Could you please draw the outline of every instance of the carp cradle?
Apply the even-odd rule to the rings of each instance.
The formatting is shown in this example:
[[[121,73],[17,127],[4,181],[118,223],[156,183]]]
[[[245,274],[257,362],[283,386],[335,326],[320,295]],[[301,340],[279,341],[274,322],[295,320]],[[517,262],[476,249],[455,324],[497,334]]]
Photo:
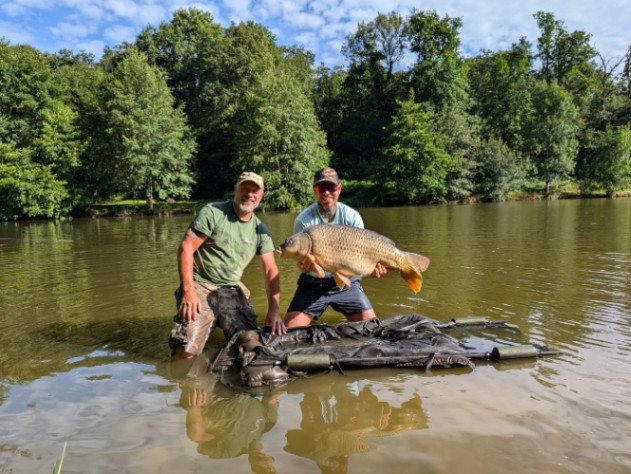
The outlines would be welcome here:
[[[445,324],[416,314],[403,314],[381,319],[297,328],[290,328],[285,335],[270,335],[270,328],[238,331],[230,337],[230,341],[219,353],[209,369],[224,376],[229,371],[238,371],[241,382],[247,387],[259,387],[279,384],[317,372],[353,368],[385,366],[418,366],[427,370],[433,367],[450,367],[455,365],[473,368],[475,359],[494,361],[522,358],[533,358],[558,353],[535,345],[507,345],[481,349],[470,348],[444,331],[460,328],[505,329],[519,331],[516,327],[503,321],[490,321],[485,318],[457,318]]]

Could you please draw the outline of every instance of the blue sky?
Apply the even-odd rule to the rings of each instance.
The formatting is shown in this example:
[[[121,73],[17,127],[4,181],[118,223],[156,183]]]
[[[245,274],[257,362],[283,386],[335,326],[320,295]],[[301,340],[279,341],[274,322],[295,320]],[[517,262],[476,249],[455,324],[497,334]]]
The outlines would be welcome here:
[[[440,0],[415,1],[367,0],[220,0],[189,2],[185,0],[0,0],[0,35],[14,44],[28,44],[41,51],[56,52],[63,48],[77,52],[84,50],[93,53],[98,60],[105,46],[113,47],[125,41],[133,42],[137,34],[148,24],[156,26],[171,19],[173,11],[182,8],[193,7],[210,12],[216,22],[225,27],[232,22],[251,20],[266,26],[274,33],[280,45],[301,45],[315,53],[317,62],[330,67],[346,64],[340,50],[346,36],[356,30],[358,23],[372,21],[378,13],[398,12],[405,17],[415,8],[419,10],[436,10],[440,16],[460,17],[464,22],[460,32],[463,53],[467,56],[477,54],[481,49],[504,50],[524,35],[535,45],[539,32],[533,14],[540,10],[554,13],[556,19],[563,22],[568,31],[582,30],[592,34],[592,43],[606,60],[612,61],[623,56],[631,43],[631,3],[627,0]]]

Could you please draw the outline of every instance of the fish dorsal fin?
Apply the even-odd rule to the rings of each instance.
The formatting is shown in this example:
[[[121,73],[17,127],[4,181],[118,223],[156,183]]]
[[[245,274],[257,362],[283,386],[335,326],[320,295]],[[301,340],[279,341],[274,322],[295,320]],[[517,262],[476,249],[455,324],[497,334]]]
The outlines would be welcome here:
[[[337,285],[340,289],[344,288],[344,286],[346,286],[350,287],[351,283],[350,279],[346,276],[338,272],[334,272],[336,273],[333,273],[333,277]]]

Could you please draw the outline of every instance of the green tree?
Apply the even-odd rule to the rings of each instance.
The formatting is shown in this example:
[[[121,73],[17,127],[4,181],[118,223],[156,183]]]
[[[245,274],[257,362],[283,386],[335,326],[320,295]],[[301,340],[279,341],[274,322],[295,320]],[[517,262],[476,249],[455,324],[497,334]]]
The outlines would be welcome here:
[[[194,180],[190,164],[195,145],[191,137],[182,108],[174,108],[174,100],[168,88],[164,74],[154,66],[149,65],[143,54],[132,48],[126,52],[124,59],[117,66],[107,87],[108,94],[104,109],[107,116],[106,136],[111,148],[111,155],[115,166],[122,171],[120,189],[131,194],[144,193],[149,211],[153,209],[154,198],[185,197],[189,195]]]
[[[0,143],[4,143],[2,174],[5,201],[3,217],[57,217],[66,213],[71,207],[72,196],[68,189],[68,184],[81,163],[81,154],[85,146],[85,140],[80,132],[77,115],[65,102],[56,72],[52,68],[50,58],[27,46],[11,46],[5,42],[0,42],[0,81],[2,88],[0,95]],[[14,195],[10,196],[9,189],[13,189]]]
[[[207,196],[219,197],[232,189],[234,182],[234,173],[232,165],[237,156],[240,145],[235,124],[243,119],[241,115],[246,106],[248,91],[258,88],[258,84],[266,74],[272,73],[283,56],[283,50],[276,46],[275,39],[268,29],[253,22],[232,25],[225,30],[222,45],[215,53],[216,71],[216,78],[204,86],[204,95],[210,99],[205,119],[198,123],[198,138],[199,148],[198,170],[201,176],[213,176],[212,187],[208,187],[208,180],[201,180],[198,192]]]
[[[591,35],[579,30],[572,32],[567,31],[563,22],[556,20],[553,13],[540,11],[533,15],[541,32],[537,42],[538,48],[537,58],[541,61],[540,73],[541,77],[548,82],[555,80],[561,84],[566,85],[566,79],[573,69],[578,68],[586,64],[596,56],[597,52],[590,44]]]
[[[48,107],[52,99],[53,82],[51,69],[45,57],[33,48],[29,46],[13,46],[0,38],[0,141],[7,143],[11,143],[18,147],[28,147],[39,133],[42,111]]]
[[[545,182],[546,194],[550,194],[550,186],[553,182],[570,176],[574,169],[578,148],[577,134],[578,130],[578,113],[569,93],[556,83],[538,82],[533,90],[533,111],[526,121],[525,130],[526,141],[524,149],[536,168],[537,176]]]
[[[60,177],[68,179],[76,168],[81,165],[81,154],[85,148],[85,143],[77,123],[79,115],[67,105],[60,101],[56,101],[42,111],[42,117],[41,132],[33,141],[36,162],[53,165],[54,172]]]
[[[357,180],[368,179],[371,175],[378,157],[378,150],[382,146],[384,134],[384,127],[390,122],[390,117],[380,105],[375,87],[374,77],[367,64],[359,63],[351,66],[345,79],[342,90],[340,111],[341,117],[339,129],[333,132],[335,139],[332,143],[333,150],[332,165],[336,168],[343,169],[345,178]]]
[[[516,190],[524,183],[527,173],[522,163],[518,153],[511,149],[499,139],[491,138],[482,143],[476,150],[476,158],[477,166],[475,172],[475,192],[486,198],[496,201],[504,201],[509,193]]]
[[[215,23],[211,14],[194,8],[176,10],[170,22],[162,22],[158,27],[148,26],[138,36],[135,42],[136,47],[146,54],[150,63],[159,66],[167,75],[169,87],[178,105],[183,104],[192,127],[198,128],[207,120],[208,108],[212,103],[212,97],[208,95],[207,86],[217,79],[218,55],[223,43],[223,31],[220,25]]]
[[[385,126],[389,123],[397,108],[396,101],[407,94],[406,73],[393,71],[401,60],[407,46],[405,31],[405,23],[400,15],[393,12],[389,14],[378,14],[374,21],[358,24],[356,32],[347,36],[342,51],[350,63],[342,88],[340,107],[341,114],[340,131],[333,131],[335,138],[331,141],[333,154],[332,162],[334,166],[344,170],[344,176],[349,179],[366,180],[371,178],[376,170],[379,157],[379,150],[383,145]]]
[[[447,107],[459,107],[466,110],[469,106],[468,84],[463,60],[458,51],[460,41],[458,33],[463,21],[459,18],[451,18],[447,15],[442,20],[435,11],[419,11],[415,9],[409,17],[407,32],[410,41],[411,51],[417,54],[416,62],[413,68],[411,80],[418,102],[428,102],[437,110]]]
[[[281,63],[276,71],[265,76],[247,93],[245,106],[234,123],[235,135],[237,140],[236,157],[231,166],[235,174],[244,169],[253,169],[264,177],[266,184],[266,204],[273,208],[289,209],[304,205],[311,196],[311,181],[314,170],[326,165],[329,159],[325,135],[321,130],[314,111],[312,102],[301,87],[284,68],[287,64]]]
[[[631,130],[629,126],[617,127],[608,126],[604,131],[596,133],[592,143],[583,155],[583,162],[579,169],[579,180],[582,192],[586,193],[602,188],[610,198],[615,191],[623,189],[631,184]]]
[[[415,102],[413,92],[410,98],[399,103],[400,107],[392,122],[387,128],[387,136],[382,155],[382,175],[385,180],[382,187],[389,201],[409,204],[432,203],[443,201],[447,191],[446,182],[447,173],[453,165],[451,157],[445,150],[440,133],[434,127],[434,117],[424,106]]]
[[[391,77],[397,64],[403,59],[407,46],[407,40],[405,32],[406,26],[404,19],[397,12],[391,12],[387,15],[379,13],[373,21],[366,23],[360,22],[356,32],[347,36],[346,43],[342,49],[343,54],[352,62],[357,63],[380,64],[385,72],[387,79]]]
[[[472,112],[482,119],[482,133],[484,137],[496,137],[515,151],[522,149],[524,136],[523,124],[532,111],[532,90],[535,80],[531,74],[532,62],[529,43],[523,37],[517,44],[513,44],[510,50],[497,52],[484,52],[468,62],[468,74],[473,102]]]
[[[103,132],[107,127],[105,115],[102,109],[104,100],[102,96],[109,76],[100,65],[92,62],[89,56],[80,55],[70,57],[65,54],[60,59],[54,55],[49,57],[49,61],[53,64],[56,90],[58,94],[58,99],[68,110],[61,109],[59,113],[54,114],[57,123],[50,127],[62,132],[61,141],[51,138],[45,141],[52,143],[49,148],[55,149],[63,142],[63,149],[68,157],[67,165],[63,175],[66,180],[72,206],[75,214],[85,214],[90,205],[116,191],[119,178],[109,159],[111,146],[104,138]]]
[[[446,179],[447,193],[448,199],[454,201],[464,201],[471,195],[474,187],[474,170],[477,165],[476,158],[477,149],[480,145],[480,121],[478,117],[469,114],[458,107],[446,107],[435,114],[434,120],[436,129],[440,132],[445,151],[449,154],[452,160]]]
[[[48,218],[59,217],[67,210],[62,206],[69,196],[64,182],[58,179],[52,171],[52,165],[42,165],[31,161],[30,151],[26,148],[18,149],[14,145],[0,142],[0,219],[6,220],[24,217],[44,217]]]
[[[339,67],[332,69],[321,66],[315,72],[316,76],[314,84],[313,99],[316,114],[327,138],[327,148],[333,151],[339,148],[343,116],[343,89],[344,83],[347,73],[343,68]]]
[[[232,157],[230,147],[225,141],[230,128],[226,123],[234,112],[235,101],[247,84],[240,73],[232,74],[231,61],[236,65],[241,58],[231,57],[223,28],[214,21],[211,14],[194,8],[176,10],[170,21],[161,23],[158,27],[149,26],[139,34],[135,42],[138,49],[146,54],[150,63],[159,66],[167,75],[167,80],[177,105],[183,105],[198,146],[194,166],[201,177],[213,175],[213,180],[201,179],[196,185],[195,194],[202,196],[217,197],[232,187],[232,177],[229,172],[229,163]],[[240,64],[245,69],[249,68],[248,64]]]

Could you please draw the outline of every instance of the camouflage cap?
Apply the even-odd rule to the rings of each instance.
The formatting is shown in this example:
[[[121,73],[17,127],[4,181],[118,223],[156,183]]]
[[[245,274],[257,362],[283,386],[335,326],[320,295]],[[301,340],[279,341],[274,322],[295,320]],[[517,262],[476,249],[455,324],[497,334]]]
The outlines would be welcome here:
[[[325,167],[315,172],[314,179],[314,185],[324,181],[333,182],[331,183],[339,184],[339,180],[337,172],[333,168]]]
[[[263,178],[259,175],[255,173],[251,172],[243,172],[239,177],[236,184],[240,185],[244,182],[252,182],[258,186],[262,189],[264,189],[264,183]]]

